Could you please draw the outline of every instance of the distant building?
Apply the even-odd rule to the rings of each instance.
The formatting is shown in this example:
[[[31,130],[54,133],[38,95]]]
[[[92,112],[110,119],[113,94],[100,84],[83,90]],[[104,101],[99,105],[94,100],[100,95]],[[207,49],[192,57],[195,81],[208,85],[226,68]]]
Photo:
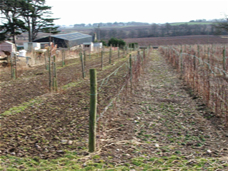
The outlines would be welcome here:
[[[8,41],[3,41],[5,42],[0,43],[0,56],[4,56],[5,55],[3,51],[6,51],[11,53],[14,52],[15,53],[16,52],[16,48],[15,44]]]
[[[98,43],[94,43],[94,48],[102,49],[102,44],[103,46],[102,42],[96,42]]]
[[[33,50],[36,49],[36,50],[41,48],[41,47],[40,43],[34,42],[24,42],[23,45],[25,50],[27,51],[31,51],[33,48]]]
[[[91,42],[93,41],[93,37],[90,35],[85,34],[77,32],[73,32],[75,33],[61,34],[53,35],[46,37],[34,40],[33,42],[50,42],[50,41],[57,45],[57,47],[59,47],[66,48],[75,46],[83,44],[85,42]]]
[[[86,50],[93,51],[94,49],[93,50],[94,46],[93,42],[86,42],[84,43],[83,44],[83,49]]]

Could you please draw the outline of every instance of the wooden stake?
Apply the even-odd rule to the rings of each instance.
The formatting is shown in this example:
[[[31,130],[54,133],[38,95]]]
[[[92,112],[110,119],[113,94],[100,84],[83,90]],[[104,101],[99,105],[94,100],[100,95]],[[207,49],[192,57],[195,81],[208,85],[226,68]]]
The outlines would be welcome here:
[[[183,60],[182,51],[182,47],[180,53],[180,58],[181,72],[181,78],[183,75]]]
[[[52,89],[51,76],[51,54],[49,50],[48,51],[49,67],[48,66],[49,71],[49,90],[51,93]]]
[[[101,68],[103,71],[103,49],[101,52]]]
[[[65,50],[63,50],[62,53],[62,67],[66,66],[65,65]]]
[[[58,89],[57,82],[57,74],[56,67],[55,58],[57,57],[53,56],[53,89],[56,93]]]
[[[89,152],[93,152],[96,151],[96,123],[97,105],[97,79],[96,70],[94,69],[90,69],[90,105],[89,122]]]
[[[224,46],[223,53],[223,64],[224,76],[226,75],[226,48]]]
[[[118,46],[118,59],[120,57],[120,53],[119,48]]]
[[[80,56],[82,68],[82,77],[84,80],[85,76],[84,67],[84,63],[83,59],[82,52],[80,52]]]
[[[109,64],[111,64],[112,51],[110,46],[109,60]]]
[[[86,67],[86,51],[84,49],[84,67]]]
[[[129,67],[130,71],[130,78],[131,90],[132,92],[132,57],[130,53],[129,59],[130,69]]]

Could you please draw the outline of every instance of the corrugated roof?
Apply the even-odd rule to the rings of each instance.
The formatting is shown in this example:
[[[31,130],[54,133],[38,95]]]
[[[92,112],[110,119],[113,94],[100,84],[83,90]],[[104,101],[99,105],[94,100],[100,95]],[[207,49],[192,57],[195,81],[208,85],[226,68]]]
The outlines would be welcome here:
[[[50,37],[61,38],[59,39],[70,40],[75,40],[89,37],[93,37],[90,35],[89,35],[77,32],[73,32],[75,33],[61,34],[53,35]]]

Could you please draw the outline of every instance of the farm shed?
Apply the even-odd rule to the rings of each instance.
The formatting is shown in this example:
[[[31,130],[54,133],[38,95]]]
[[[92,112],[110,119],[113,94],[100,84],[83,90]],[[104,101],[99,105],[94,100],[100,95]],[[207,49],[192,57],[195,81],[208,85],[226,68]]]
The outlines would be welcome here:
[[[91,51],[93,51],[94,44],[92,43],[94,42],[87,42],[83,43],[83,49]]]
[[[74,46],[83,44],[85,42],[92,42],[92,36],[90,35],[85,34],[77,32],[73,32],[75,33],[61,34],[53,35],[46,37],[34,40],[33,42],[49,42],[49,40],[54,43],[59,47],[65,48],[72,47]]]
[[[97,42],[99,43],[94,43],[94,48],[98,48],[101,49],[103,44],[101,43],[103,42]]]
[[[3,51],[7,51],[11,53],[12,52],[16,52],[16,48],[15,44],[8,41],[3,41],[5,42],[0,43],[0,55],[3,56],[4,56],[4,55]]]

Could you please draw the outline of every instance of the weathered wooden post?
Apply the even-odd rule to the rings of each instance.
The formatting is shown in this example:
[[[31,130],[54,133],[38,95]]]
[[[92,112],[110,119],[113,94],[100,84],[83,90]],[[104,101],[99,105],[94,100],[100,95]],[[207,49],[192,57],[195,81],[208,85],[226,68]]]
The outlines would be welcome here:
[[[56,64],[55,62],[57,61],[55,60],[56,58],[57,57],[53,56],[53,89],[56,93],[58,89],[57,81],[57,77]]]
[[[145,60],[146,57],[145,52],[145,48],[143,51],[143,57]]]
[[[208,46],[208,73],[210,69],[210,50]]]
[[[197,66],[196,61],[196,53],[194,50],[193,57],[193,70],[194,68],[193,77],[193,88],[196,88],[196,78],[195,80],[196,76],[196,64]]]
[[[12,56],[9,56],[10,60],[11,73],[11,79],[13,79],[13,63]]]
[[[200,47],[198,43],[197,48],[198,54],[197,52],[199,63],[200,61]]]
[[[62,50],[62,67],[66,66],[65,65],[65,50]]]
[[[45,52],[44,55],[45,67],[46,70],[48,70],[47,59],[46,60],[47,56],[47,52]]]
[[[101,52],[101,68],[103,71],[103,49]]]
[[[193,56],[193,62],[194,72],[196,69],[196,53],[194,51]]]
[[[11,58],[10,56],[11,64],[11,78],[15,80],[17,78],[17,74],[16,71],[17,73],[16,68],[17,70],[16,65],[16,56],[17,55],[13,54],[13,60],[11,55]]]
[[[207,77],[208,81],[207,79],[208,86],[207,95],[207,106],[209,106],[210,102],[210,50],[208,46],[208,70]]]
[[[96,70],[94,69],[90,69],[90,103],[89,120],[89,152],[93,152],[96,151],[96,123],[97,105],[97,79]]]
[[[84,79],[85,78],[84,65],[83,57],[82,52],[80,52],[80,56],[82,68],[82,78]]]
[[[182,48],[181,46],[180,55],[180,62],[181,74],[181,78],[183,75],[183,59],[182,52]]]
[[[110,46],[109,61],[109,64],[111,64],[112,52],[112,46]]]
[[[118,46],[118,59],[120,56],[120,51]]]
[[[49,49],[48,50],[48,60],[49,64],[48,62],[49,77],[49,90],[51,93],[52,89],[52,85],[51,81],[52,83],[51,78],[51,53]]]
[[[86,67],[86,51],[84,49],[84,67]]]
[[[132,92],[132,76],[133,78],[132,73],[132,57],[130,53],[129,59],[129,63],[130,77],[131,90]]]
[[[223,69],[224,71],[223,72],[225,77],[226,75],[226,47],[224,45],[223,54]]]

